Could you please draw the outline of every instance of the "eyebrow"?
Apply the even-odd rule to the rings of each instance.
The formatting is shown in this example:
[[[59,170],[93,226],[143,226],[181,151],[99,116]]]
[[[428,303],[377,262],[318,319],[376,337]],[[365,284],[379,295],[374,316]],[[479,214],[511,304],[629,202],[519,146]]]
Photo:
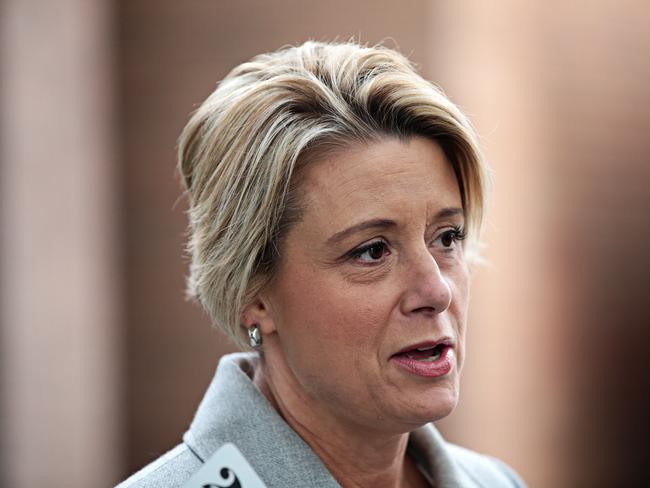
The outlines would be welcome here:
[[[395,221],[388,219],[373,219],[361,222],[360,222],[334,234],[327,241],[328,244],[335,244],[358,232],[369,229],[385,229],[397,226]],[[464,214],[463,209],[455,207],[448,207],[440,210],[436,214],[430,222],[431,222]]]
[[[448,207],[442,209],[436,214],[432,220],[432,222],[437,220],[441,220],[446,218],[455,217],[459,215],[463,216],[465,211],[461,208],[455,207]]]
[[[396,222],[388,219],[371,219],[373,220],[364,221],[354,225],[336,233],[329,238],[327,242],[329,244],[338,243],[351,235],[367,229],[385,229],[397,226]]]

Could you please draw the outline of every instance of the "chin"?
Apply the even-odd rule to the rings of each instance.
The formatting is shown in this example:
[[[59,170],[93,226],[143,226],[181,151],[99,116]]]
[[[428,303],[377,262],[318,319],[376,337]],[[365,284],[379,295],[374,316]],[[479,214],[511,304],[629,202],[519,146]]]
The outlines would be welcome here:
[[[455,384],[452,380],[451,384],[437,385],[429,389],[426,393],[418,395],[411,403],[411,411],[416,424],[422,425],[440,420],[451,414],[457,405],[459,398],[459,391]]]

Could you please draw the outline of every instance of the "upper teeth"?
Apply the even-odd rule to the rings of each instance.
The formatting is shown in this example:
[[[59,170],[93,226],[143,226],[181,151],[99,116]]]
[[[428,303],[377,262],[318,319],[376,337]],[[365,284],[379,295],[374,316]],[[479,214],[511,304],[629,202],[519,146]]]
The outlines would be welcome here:
[[[437,360],[441,355],[441,351],[439,350],[438,349],[435,353],[428,358],[421,359],[426,362],[431,362]]]
[[[430,347],[417,348],[416,350],[421,352],[424,351],[432,349],[436,347],[437,346],[428,346]]]

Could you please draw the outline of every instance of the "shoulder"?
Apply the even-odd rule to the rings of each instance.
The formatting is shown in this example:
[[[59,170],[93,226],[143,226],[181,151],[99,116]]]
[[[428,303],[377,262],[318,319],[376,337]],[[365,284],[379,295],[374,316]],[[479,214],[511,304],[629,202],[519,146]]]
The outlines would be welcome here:
[[[181,443],[153,462],[140,470],[118,485],[116,488],[155,488],[163,486],[168,487],[181,487],[202,464],[198,457],[190,450],[186,444]]]
[[[463,473],[474,481],[478,486],[493,487],[510,487],[523,488],[526,486],[519,476],[508,466],[501,461],[490,456],[478,453],[451,443],[447,443],[446,447],[454,462]]]

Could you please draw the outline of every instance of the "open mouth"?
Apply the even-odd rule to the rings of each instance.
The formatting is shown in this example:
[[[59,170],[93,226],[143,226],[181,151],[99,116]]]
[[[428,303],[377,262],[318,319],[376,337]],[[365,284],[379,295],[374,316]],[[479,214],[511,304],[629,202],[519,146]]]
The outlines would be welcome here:
[[[432,362],[436,360],[441,356],[444,351],[444,349],[448,347],[447,345],[442,343],[434,346],[425,347],[417,348],[404,352],[399,355],[422,362]]]
[[[433,341],[412,345],[398,352],[391,357],[392,362],[401,369],[421,377],[434,378],[445,376],[453,369],[455,362],[455,357],[452,339],[446,338],[436,342]]]

